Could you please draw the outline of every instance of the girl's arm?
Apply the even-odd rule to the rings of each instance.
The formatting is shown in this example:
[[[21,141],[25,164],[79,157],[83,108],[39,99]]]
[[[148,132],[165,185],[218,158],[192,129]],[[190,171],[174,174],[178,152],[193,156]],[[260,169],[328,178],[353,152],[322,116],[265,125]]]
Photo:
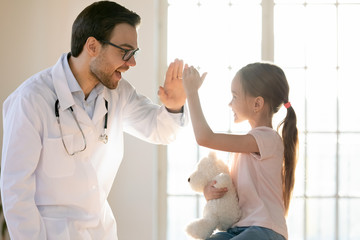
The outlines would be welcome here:
[[[189,67],[185,65],[183,76],[183,82],[188,101],[191,119],[194,131],[195,136],[198,144],[202,146],[218,150],[230,152],[258,152],[259,150],[255,138],[251,135],[236,135],[228,134],[214,133],[209,126],[205,118],[202,110],[198,93],[198,90],[202,84],[206,76],[206,73],[200,77],[198,72],[193,66]]]

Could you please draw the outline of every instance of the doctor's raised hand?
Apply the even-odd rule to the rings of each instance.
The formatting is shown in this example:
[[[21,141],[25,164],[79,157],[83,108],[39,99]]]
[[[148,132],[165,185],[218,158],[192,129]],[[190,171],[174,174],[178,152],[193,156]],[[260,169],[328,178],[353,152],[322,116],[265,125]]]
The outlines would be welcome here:
[[[186,99],[186,95],[184,89],[182,81],[183,61],[175,58],[174,62],[170,63],[170,64],[166,73],[165,79],[164,86],[160,86],[158,91],[158,95],[161,101],[165,106],[169,112],[175,113],[182,112]]]

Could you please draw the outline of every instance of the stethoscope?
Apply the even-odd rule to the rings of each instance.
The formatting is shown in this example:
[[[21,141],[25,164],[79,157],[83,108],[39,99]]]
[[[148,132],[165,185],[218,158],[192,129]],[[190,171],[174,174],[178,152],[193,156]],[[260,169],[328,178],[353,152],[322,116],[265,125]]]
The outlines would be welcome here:
[[[60,121],[59,112],[59,102],[58,98],[55,102],[55,114],[58,124],[60,131],[62,142],[65,149],[67,153],[71,156],[72,156],[85,150],[87,146],[86,141],[86,139],[83,131],[75,115],[72,107],[67,108],[71,113],[80,131],[83,138],[84,143],[84,147],[81,150],[75,151],[71,153],[68,150],[64,141],[62,129]],[[107,128],[108,115],[108,112],[105,115],[104,128],[103,132],[99,137],[99,141],[102,141],[105,145],[108,141]],[[108,103],[108,102],[105,98],[105,106],[108,111]]]

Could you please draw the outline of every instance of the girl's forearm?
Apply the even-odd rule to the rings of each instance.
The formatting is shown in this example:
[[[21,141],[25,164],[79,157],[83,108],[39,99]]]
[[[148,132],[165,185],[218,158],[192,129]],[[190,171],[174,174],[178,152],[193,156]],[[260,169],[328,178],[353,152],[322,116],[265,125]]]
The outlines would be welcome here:
[[[202,146],[207,146],[210,139],[213,135],[213,132],[209,126],[205,118],[202,110],[200,101],[198,91],[193,92],[187,96],[190,113],[193,128],[197,143]]]

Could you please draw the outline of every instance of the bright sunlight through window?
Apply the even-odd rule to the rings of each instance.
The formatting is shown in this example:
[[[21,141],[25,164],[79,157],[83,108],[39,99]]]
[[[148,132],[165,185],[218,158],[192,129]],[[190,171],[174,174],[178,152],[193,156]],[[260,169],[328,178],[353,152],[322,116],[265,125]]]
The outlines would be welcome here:
[[[360,114],[355,97],[359,93],[360,85],[359,59],[360,53],[360,1],[322,0],[301,1],[297,0],[270,1],[272,7],[264,9],[262,1],[250,0],[168,0],[168,62],[176,58],[184,59],[186,63],[196,66],[200,72],[209,72],[200,92],[204,113],[213,131],[222,132],[244,133],[250,129],[247,123],[234,124],[231,110],[228,106],[231,97],[230,83],[235,74],[240,68],[248,63],[262,60],[262,46],[267,46],[274,51],[273,61],[285,70],[290,86],[290,100],[297,114],[300,144],[299,162],[297,167],[295,188],[288,218],[289,240],[360,240],[360,173],[360,156],[356,149],[360,147]],[[209,149],[198,148],[190,125],[177,141],[168,147],[167,178],[167,240],[181,240],[188,239],[184,230],[186,225],[195,218],[202,216],[204,197],[193,192],[188,185],[187,180],[197,161],[208,153]],[[263,33],[267,31],[262,23],[263,17],[268,15],[273,23],[274,41],[264,45]],[[280,111],[274,120],[274,128],[284,117],[284,111]],[[229,154],[219,151],[218,156],[227,162]]]

